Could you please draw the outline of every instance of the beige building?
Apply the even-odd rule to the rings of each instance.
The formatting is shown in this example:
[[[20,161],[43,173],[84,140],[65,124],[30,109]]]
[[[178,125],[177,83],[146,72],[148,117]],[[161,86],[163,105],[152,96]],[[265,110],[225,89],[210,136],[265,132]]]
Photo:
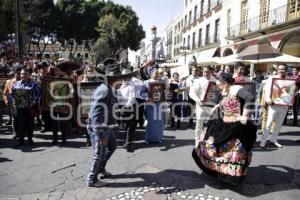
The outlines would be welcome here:
[[[50,59],[56,57],[58,57],[69,58],[70,54],[70,49],[68,48],[65,49],[61,48],[61,44],[59,43],[55,43],[51,44],[48,44],[46,47],[42,56],[42,59]],[[82,45],[77,45],[77,47],[76,51],[74,55],[75,58],[80,58],[83,60],[91,60],[91,56],[89,50]],[[29,46],[27,44],[26,49],[26,54],[27,52],[29,56],[32,56],[38,58],[40,57],[40,50],[42,51],[43,47],[44,49],[44,44],[41,43],[40,46],[41,49],[39,50],[37,46],[38,45],[31,45],[29,50]]]
[[[213,57],[223,57],[239,53],[248,46],[259,43],[269,43],[281,52],[300,57],[300,0],[183,0],[184,7],[183,14],[171,23],[166,29],[167,40],[166,47],[166,54],[169,62],[185,62],[192,57],[196,58],[197,62],[201,62],[201,60]],[[268,65],[257,65],[256,68],[267,72]]]

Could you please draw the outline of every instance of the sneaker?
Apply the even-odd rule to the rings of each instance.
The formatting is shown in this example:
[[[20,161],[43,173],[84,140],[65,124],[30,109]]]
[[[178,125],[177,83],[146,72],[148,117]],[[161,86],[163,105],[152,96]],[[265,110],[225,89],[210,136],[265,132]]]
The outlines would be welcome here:
[[[278,148],[282,148],[283,146],[277,142],[270,142],[270,144]]]
[[[46,127],[42,128],[41,133],[50,132],[52,131],[51,128],[44,128]]]
[[[146,121],[145,119],[143,126],[146,127],[148,123],[147,119]]]
[[[34,143],[32,139],[28,140],[28,145],[30,145],[30,146],[34,145]]]
[[[85,146],[88,147],[92,146],[91,143],[91,141],[86,141],[86,142]]]
[[[103,178],[111,177],[112,175],[113,174],[107,171],[104,171],[100,173],[103,175]]]
[[[15,136],[11,139],[19,139],[19,137],[17,136]]]
[[[267,141],[261,141],[259,147],[261,148],[265,148],[266,142]]]
[[[96,182],[92,183],[87,183],[87,186],[90,187],[102,187],[106,185],[107,185],[107,183],[97,180]]]
[[[57,144],[57,140],[52,140],[51,145],[56,145]]]
[[[5,126],[9,126],[12,125],[12,121],[7,121],[9,122],[5,123]]]
[[[24,142],[19,142],[13,147],[15,148],[19,148],[24,145]]]

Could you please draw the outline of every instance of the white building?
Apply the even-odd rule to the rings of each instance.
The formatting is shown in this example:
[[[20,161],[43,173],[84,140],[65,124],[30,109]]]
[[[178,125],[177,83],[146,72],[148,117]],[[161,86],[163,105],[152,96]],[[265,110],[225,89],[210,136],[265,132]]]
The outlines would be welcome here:
[[[284,53],[300,57],[300,0],[203,0],[183,0],[184,7],[183,14],[171,22],[166,29],[167,40],[166,57],[169,62],[187,62],[191,57],[195,57],[198,62],[213,57],[222,57],[237,54],[250,45],[260,43],[269,43],[275,48]],[[259,65],[255,67],[265,72],[267,69],[267,65]]]

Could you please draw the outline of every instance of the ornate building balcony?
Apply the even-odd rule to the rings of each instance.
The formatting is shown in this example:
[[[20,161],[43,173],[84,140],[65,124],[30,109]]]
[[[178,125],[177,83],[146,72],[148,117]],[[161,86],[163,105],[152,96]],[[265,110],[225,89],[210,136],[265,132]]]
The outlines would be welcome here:
[[[270,11],[264,15],[260,15],[256,17],[249,19],[243,23],[230,27],[228,35],[228,39],[233,40],[242,40],[248,38],[254,37],[258,35],[263,35],[267,33],[285,29],[292,27],[299,26],[300,20],[300,11],[297,11],[297,7],[292,10],[292,6],[287,4],[287,5],[280,7]]]

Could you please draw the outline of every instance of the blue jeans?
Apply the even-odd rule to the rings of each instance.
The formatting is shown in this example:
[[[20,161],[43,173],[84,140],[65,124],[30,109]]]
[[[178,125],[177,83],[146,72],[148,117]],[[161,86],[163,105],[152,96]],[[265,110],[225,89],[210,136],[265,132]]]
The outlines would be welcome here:
[[[117,147],[117,143],[115,133],[118,129],[107,129],[105,132],[101,133],[94,133],[92,129],[89,126],[87,129],[89,135],[90,135],[92,146],[92,163],[91,168],[87,176],[87,184],[89,184],[93,183],[97,181],[97,175],[100,173],[105,171],[105,169],[107,162],[110,158],[116,149]],[[107,139],[108,143],[107,144],[103,144],[101,143],[101,139]]]
[[[0,101],[0,127],[2,127],[3,121],[3,117],[4,107],[5,105],[3,101]]]

